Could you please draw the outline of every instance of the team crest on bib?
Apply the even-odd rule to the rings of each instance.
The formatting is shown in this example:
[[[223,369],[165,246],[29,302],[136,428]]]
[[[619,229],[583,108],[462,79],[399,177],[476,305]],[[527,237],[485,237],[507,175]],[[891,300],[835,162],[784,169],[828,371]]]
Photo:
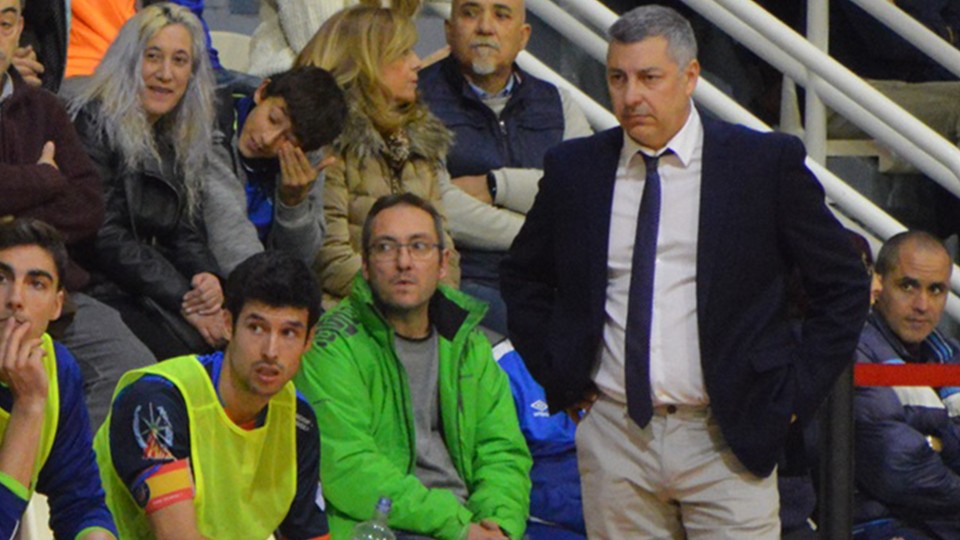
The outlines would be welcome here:
[[[169,450],[173,442],[173,429],[166,411],[163,406],[155,406],[151,402],[145,409],[143,405],[138,405],[135,409],[133,417],[133,429],[136,442],[143,451],[143,459],[163,461],[175,459],[173,455]]]

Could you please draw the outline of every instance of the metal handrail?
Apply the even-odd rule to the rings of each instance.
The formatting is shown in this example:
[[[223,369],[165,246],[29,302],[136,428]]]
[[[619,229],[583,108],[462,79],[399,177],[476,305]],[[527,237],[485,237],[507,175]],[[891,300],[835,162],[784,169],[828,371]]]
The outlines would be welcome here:
[[[925,173],[954,194],[960,197],[960,151],[951,143],[833,59],[819,50],[778,19],[753,3],[740,0],[683,0],[689,5],[801,84],[813,86],[826,103],[870,134],[913,162]],[[940,166],[933,166],[925,156],[939,162]],[[847,96],[857,95],[857,102]],[[888,129],[877,129],[884,124]]]

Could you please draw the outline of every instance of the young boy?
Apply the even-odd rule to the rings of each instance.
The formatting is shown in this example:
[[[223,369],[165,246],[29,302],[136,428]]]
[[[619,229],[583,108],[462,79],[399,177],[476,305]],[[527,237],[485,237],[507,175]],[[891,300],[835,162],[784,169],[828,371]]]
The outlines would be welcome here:
[[[328,144],[340,134],[346,114],[346,105],[343,94],[333,77],[323,69],[312,67],[295,68],[265,80],[252,95],[238,101],[236,134],[229,145],[219,145],[209,164],[209,171],[204,186],[204,216],[211,249],[224,271],[228,272],[247,257],[264,249],[282,249],[311,264],[322,242],[324,226],[321,198],[323,186],[320,174],[335,158],[312,160],[306,155]]]

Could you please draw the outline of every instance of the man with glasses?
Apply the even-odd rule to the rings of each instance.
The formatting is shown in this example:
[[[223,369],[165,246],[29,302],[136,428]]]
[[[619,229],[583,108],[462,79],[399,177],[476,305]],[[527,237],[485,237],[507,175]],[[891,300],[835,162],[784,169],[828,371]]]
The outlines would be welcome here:
[[[441,217],[429,203],[410,193],[382,197],[372,206],[362,232],[362,272],[354,279],[351,296],[321,319],[312,349],[306,354],[295,382],[323,420],[321,475],[333,537],[346,537],[354,523],[368,519],[380,495],[393,500],[389,523],[399,538],[480,539],[521,538],[529,506],[531,458],[521,433],[505,373],[494,363],[489,342],[476,328],[486,309],[482,303],[439,283],[446,273],[450,250],[443,244]]]

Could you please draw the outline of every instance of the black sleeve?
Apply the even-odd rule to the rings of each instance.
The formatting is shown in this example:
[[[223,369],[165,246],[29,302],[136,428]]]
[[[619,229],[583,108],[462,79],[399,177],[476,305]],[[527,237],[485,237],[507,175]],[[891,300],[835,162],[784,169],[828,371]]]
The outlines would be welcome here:
[[[112,406],[110,425],[110,448],[112,461],[119,477],[131,489],[142,472],[157,465],[190,457],[189,420],[184,401],[179,391],[168,381],[160,377],[148,375],[131,384],[118,395]]]
[[[329,534],[327,516],[318,504],[318,497],[323,497],[319,489],[320,451],[320,436],[314,411],[304,400],[298,397],[297,404],[297,491],[289,512],[278,529],[286,540],[305,540],[319,538]]]

